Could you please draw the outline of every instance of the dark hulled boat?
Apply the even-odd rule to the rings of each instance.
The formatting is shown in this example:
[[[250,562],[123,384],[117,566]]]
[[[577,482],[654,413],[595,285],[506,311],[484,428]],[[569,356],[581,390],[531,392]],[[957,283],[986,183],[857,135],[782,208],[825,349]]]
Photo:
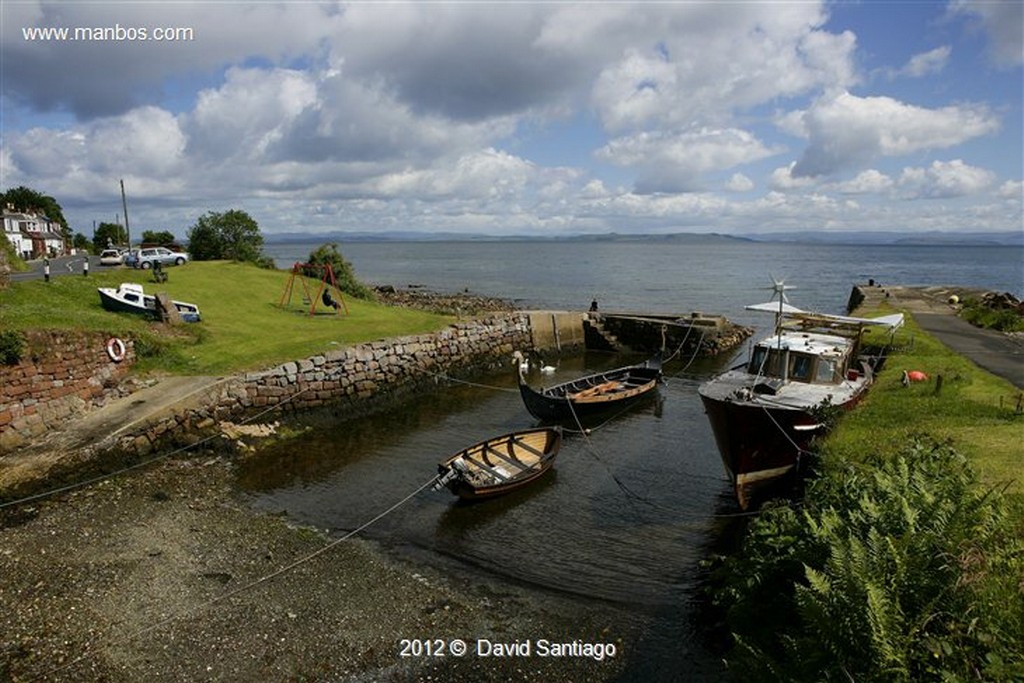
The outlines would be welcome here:
[[[460,451],[438,465],[439,477],[434,486],[435,491],[446,487],[463,500],[477,500],[501,495],[524,486],[537,479],[549,470],[561,446],[562,433],[559,427],[546,427],[514,432],[487,439]]]
[[[809,313],[785,304],[775,302],[746,307],[751,310],[774,311],[778,314],[775,333],[755,344],[750,360],[702,384],[698,390],[707,413],[722,460],[741,507],[745,509],[755,501],[767,497],[773,488],[797,470],[802,455],[807,452],[811,440],[827,431],[831,409],[851,409],[863,396],[873,381],[875,365],[860,353],[861,332],[866,325],[882,325],[894,330],[903,324],[902,314],[870,319]]]
[[[526,383],[522,372],[519,373],[519,389],[527,410],[539,420],[556,422],[574,420],[624,406],[654,391],[663,374],[660,355],[643,363],[610,370],[538,390],[532,388]]]

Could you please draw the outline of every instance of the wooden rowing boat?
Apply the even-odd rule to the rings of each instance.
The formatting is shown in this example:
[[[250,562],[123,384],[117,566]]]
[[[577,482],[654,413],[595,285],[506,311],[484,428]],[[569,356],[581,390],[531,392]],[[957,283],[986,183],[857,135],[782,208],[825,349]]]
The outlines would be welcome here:
[[[535,480],[549,470],[560,448],[563,433],[559,427],[545,427],[509,433],[482,441],[460,451],[438,465],[439,477],[434,486],[435,491],[446,487],[463,500],[476,500],[501,495],[521,487]]]
[[[526,384],[523,374],[519,373],[519,389],[527,410],[537,419],[555,422],[573,420],[623,406],[653,392],[662,376],[660,356],[655,356],[644,363],[618,368],[537,390]]]

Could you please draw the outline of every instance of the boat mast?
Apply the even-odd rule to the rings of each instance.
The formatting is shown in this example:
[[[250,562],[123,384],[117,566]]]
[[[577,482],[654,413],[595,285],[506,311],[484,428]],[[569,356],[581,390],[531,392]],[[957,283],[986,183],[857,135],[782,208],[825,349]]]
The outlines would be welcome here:
[[[783,280],[777,280],[772,275],[773,289],[778,297],[779,308],[776,317],[777,349],[780,375],[783,381],[788,381],[788,363],[789,357],[788,348],[784,353],[782,345],[782,341],[784,310],[784,306],[787,301],[785,294],[785,290],[793,288],[785,285]]]

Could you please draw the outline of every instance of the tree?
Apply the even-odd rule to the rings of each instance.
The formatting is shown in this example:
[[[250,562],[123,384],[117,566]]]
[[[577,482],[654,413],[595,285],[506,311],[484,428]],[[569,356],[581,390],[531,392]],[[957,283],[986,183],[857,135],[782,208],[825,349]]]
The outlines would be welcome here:
[[[77,250],[82,250],[88,252],[93,250],[93,245],[84,234],[75,232],[72,241],[72,246]]]
[[[70,241],[71,233],[61,207],[54,198],[23,186],[10,189],[4,193],[0,194],[0,202],[4,206],[11,203],[16,211],[29,212],[44,215],[59,226],[60,232]]]
[[[174,243],[176,240],[174,234],[167,230],[159,231],[143,230],[141,240],[144,243],[152,243],[160,245],[165,245]]]
[[[267,261],[262,253],[263,239],[255,220],[244,211],[231,210],[224,213],[210,212],[199,218],[196,223],[188,230],[189,250],[194,260],[228,259],[254,263],[265,266]]]
[[[127,234],[124,226],[115,223],[101,222],[94,231],[93,240],[94,248],[98,250],[127,245]]]
[[[355,273],[350,263],[344,259],[336,243],[326,243],[310,253],[307,263],[319,266],[330,264],[340,290],[354,297],[362,299],[369,299],[373,298],[372,290],[356,278]],[[307,268],[303,274],[319,279],[323,274],[321,270],[316,268]]]

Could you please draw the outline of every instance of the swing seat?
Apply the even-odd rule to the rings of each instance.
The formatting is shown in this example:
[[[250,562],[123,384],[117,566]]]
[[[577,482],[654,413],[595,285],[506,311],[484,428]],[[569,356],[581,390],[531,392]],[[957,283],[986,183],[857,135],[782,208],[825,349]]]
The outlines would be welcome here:
[[[295,263],[290,274],[278,306],[284,307],[286,302],[290,303],[296,279],[298,279],[303,291],[302,296],[303,305],[309,307],[309,315],[314,315],[317,305],[322,302],[326,306],[334,309],[333,313],[338,313],[343,307],[346,316],[349,312],[340,289],[337,285],[333,270],[330,265],[316,266],[321,274],[319,278],[319,286],[316,290],[316,294],[311,294],[304,275],[304,269],[311,264],[305,264]],[[337,291],[337,300],[331,293],[332,288]]]

